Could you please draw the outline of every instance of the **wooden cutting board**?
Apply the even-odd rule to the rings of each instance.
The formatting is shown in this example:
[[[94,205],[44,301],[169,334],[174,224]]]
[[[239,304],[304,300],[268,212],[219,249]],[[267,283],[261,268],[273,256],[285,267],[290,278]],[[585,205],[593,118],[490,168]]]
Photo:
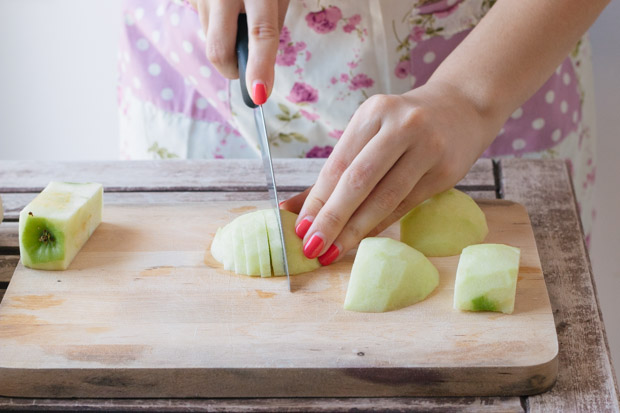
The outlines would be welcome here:
[[[480,201],[491,230],[485,242],[505,243],[521,248],[521,261],[514,314],[460,312],[452,309],[453,289],[458,256],[431,259],[440,271],[440,285],[425,301],[401,310],[381,314],[351,313],[342,309],[354,253],[338,263],[291,279],[294,293],[287,292],[285,277],[265,279],[240,276],[224,271],[206,251],[216,230],[236,216],[266,205],[254,202],[159,205],[120,205],[105,207],[104,220],[66,272],[50,272],[27,269],[19,263],[0,307],[0,395],[32,397],[188,397],[486,395],[525,395],[547,390],[556,379],[558,345],[552,312],[528,215],[523,206],[507,201]],[[382,234],[399,239],[397,224]]]

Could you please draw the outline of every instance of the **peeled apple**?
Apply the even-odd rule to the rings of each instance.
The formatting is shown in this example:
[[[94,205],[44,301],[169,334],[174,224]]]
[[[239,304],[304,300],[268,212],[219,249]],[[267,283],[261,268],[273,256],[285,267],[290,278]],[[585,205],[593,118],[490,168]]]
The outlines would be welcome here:
[[[24,266],[36,269],[51,270],[62,270],[67,269],[74,258],[101,222],[103,206],[103,188],[101,184],[95,183],[76,183],[50,182],[44,190],[20,212],[19,221],[19,242],[21,259]]]
[[[265,209],[241,215],[223,227],[218,229],[211,245],[211,255],[227,269],[238,274],[266,277],[285,275],[283,264],[283,247],[281,242],[276,213],[274,209]],[[294,230],[297,214],[284,210],[280,210],[284,235],[286,242],[289,271],[291,275],[311,271],[321,266],[317,259],[309,259],[304,256],[302,250],[302,240],[297,237]]]
[[[454,293],[454,308],[466,311],[492,311],[510,314],[514,311],[515,298],[520,256],[520,249],[502,244],[480,244],[464,248],[460,257],[457,269]]]
[[[389,238],[373,237],[363,239],[360,244],[354,261],[344,304],[344,309],[352,311],[365,312],[382,312],[394,310],[406,307],[425,299],[437,286],[439,282],[439,273],[432,263],[423,254],[403,243]]]
[[[484,213],[472,198],[466,194],[455,189],[451,189],[434,196],[414,208],[403,217],[400,222],[400,240],[429,257],[437,257],[457,255],[461,253],[462,249],[470,245],[481,243],[488,233],[488,227]]]

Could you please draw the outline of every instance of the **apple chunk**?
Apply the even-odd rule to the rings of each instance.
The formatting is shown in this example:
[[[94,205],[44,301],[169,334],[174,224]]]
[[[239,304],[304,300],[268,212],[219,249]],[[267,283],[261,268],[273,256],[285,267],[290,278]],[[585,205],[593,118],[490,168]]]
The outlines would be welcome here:
[[[454,294],[454,308],[467,311],[493,311],[511,314],[514,308],[518,270],[519,269],[520,249],[502,244],[479,244],[464,248],[460,257],[457,269]]]
[[[225,226],[217,230],[216,235],[211,245],[211,254],[218,261],[224,264],[225,269],[234,270],[237,274],[254,275],[265,277],[285,275],[283,264],[283,249],[275,210],[267,209],[252,212],[239,216]],[[297,237],[294,228],[297,215],[288,211],[281,210],[283,233],[286,241],[288,265],[290,274],[297,274],[314,270],[320,266],[317,259],[309,259],[304,256],[302,250],[302,240]],[[226,265],[229,261],[234,261],[234,265]]]
[[[103,188],[101,184],[93,183],[76,183],[50,182],[44,190],[20,212],[19,221],[19,236],[20,256],[24,266],[36,269],[51,270],[63,270],[67,268],[102,220],[103,200]]]
[[[437,286],[439,282],[439,275],[437,270],[431,262],[423,254],[403,243],[392,239],[375,237],[363,239],[359,246],[354,262],[344,304],[344,309],[353,311],[366,312],[383,312],[403,308],[425,299]]]
[[[400,222],[400,240],[427,256],[436,257],[457,255],[461,253],[462,249],[470,245],[481,243],[488,233],[488,228],[485,215],[473,199],[466,194],[454,188],[434,196],[414,208],[403,217]]]

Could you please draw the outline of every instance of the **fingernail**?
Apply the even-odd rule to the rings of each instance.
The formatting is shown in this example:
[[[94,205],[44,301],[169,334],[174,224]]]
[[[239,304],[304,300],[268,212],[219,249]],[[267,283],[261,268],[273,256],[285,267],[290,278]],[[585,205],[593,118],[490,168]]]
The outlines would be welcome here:
[[[254,84],[253,91],[253,100],[256,105],[261,105],[265,103],[267,99],[266,86],[262,83],[258,82]]]
[[[325,253],[318,258],[318,260],[322,266],[326,266],[332,263],[339,255],[340,251],[338,247],[334,244],[332,244]]]
[[[305,218],[296,226],[295,231],[297,235],[302,240],[305,236],[312,223],[312,219]]]
[[[321,236],[317,234],[313,234],[312,236],[304,246],[303,248],[303,252],[306,257],[310,259],[316,258],[318,256],[324,245],[324,241]]]
[[[278,204],[280,208],[286,201],[287,200],[282,200],[284,201],[279,202],[279,204]]]

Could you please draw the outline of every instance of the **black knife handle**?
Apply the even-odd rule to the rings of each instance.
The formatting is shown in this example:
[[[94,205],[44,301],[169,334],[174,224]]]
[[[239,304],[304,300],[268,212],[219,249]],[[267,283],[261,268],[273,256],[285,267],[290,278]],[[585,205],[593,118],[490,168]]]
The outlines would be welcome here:
[[[244,103],[251,108],[256,108],[257,106],[253,101],[249,94],[246,82],[246,71],[248,59],[248,34],[247,15],[242,13],[238,17],[237,27],[236,48],[237,59],[240,81],[241,92],[243,97]]]

